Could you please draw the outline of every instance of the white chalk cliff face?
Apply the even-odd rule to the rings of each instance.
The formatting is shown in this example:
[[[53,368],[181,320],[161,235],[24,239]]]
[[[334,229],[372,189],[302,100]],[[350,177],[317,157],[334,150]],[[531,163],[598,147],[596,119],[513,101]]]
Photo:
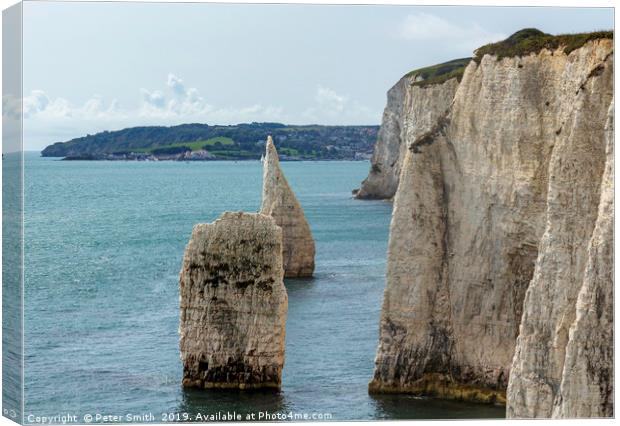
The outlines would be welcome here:
[[[185,251],[180,278],[180,349],[184,370],[183,383],[184,387],[249,389],[256,388],[280,389],[285,347],[285,326],[288,304],[287,293],[283,283],[282,250],[282,233],[272,217],[258,214],[226,212],[213,223],[196,225]]]
[[[439,118],[444,116],[451,104],[458,85],[457,78],[451,79],[443,83],[426,86],[417,86],[412,84],[416,81],[414,76],[405,76],[394,86],[388,92],[388,99],[371,161],[371,169],[368,176],[362,183],[356,197],[362,199],[389,199],[394,196],[398,187],[401,168],[407,148],[407,142],[415,139],[431,129],[436,123]]]
[[[609,107],[612,75],[610,56],[598,77],[589,79],[574,99],[574,110],[565,124],[568,135],[558,142],[551,159],[545,233],[542,238],[533,278],[525,297],[524,312],[512,367],[507,411],[508,417],[604,417],[613,415],[613,120],[613,106]]]
[[[498,59],[488,55],[468,65],[450,107],[424,132],[404,137],[405,153],[390,228],[386,285],[374,377],[369,386],[370,392],[407,392],[470,400],[508,402],[508,416],[527,417],[535,416],[610,415],[611,345],[612,321],[611,240],[613,152],[608,114],[612,100],[613,40],[599,38],[567,54],[560,48],[520,57]],[[596,346],[590,346],[584,335],[596,336]],[[589,402],[577,401],[587,387]]]
[[[262,203],[260,213],[273,217],[278,225],[282,228],[283,240],[283,257],[285,277],[311,277],[313,273],[315,264],[315,245],[310,228],[300,204],[288,183],[280,167],[278,155],[270,135],[266,145],[266,155],[264,159],[263,174],[263,184]]]
[[[613,102],[609,110],[609,119],[606,127],[607,137],[606,160],[595,227],[588,248],[588,260],[575,308],[575,319],[570,328],[559,394],[554,400],[553,417],[613,417],[613,262],[613,229],[614,207],[614,146]]]

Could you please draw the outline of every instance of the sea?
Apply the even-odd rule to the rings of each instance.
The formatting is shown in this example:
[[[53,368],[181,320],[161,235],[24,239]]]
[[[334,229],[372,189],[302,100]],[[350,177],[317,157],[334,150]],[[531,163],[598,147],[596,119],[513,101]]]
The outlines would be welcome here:
[[[504,418],[504,407],[401,395],[370,396],[366,390],[373,371],[385,278],[386,256],[391,209],[390,202],[355,200],[351,193],[368,173],[370,163],[349,161],[283,162],[282,167],[304,210],[316,241],[316,269],[313,279],[285,279],[289,302],[286,330],[286,355],[281,392],[192,390],[181,387],[182,369],[178,347],[179,303],[178,279],[184,250],[194,224],[214,221],[223,211],[259,211],[261,197],[262,165],[259,161],[221,162],[163,162],[62,161],[32,152],[25,154],[24,215],[25,307],[24,318],[25,374],[25,422],[36,423],[38,418],[75,416],[81,422],[178,422],[202,420],[375,420],[404,419]]]

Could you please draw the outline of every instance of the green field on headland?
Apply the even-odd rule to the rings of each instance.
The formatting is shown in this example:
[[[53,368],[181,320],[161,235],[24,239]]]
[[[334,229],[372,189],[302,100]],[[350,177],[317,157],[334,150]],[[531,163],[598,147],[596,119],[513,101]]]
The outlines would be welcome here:
[[[163,149],[186,148],[191,151],[196,151],[204,149],[208,149],[216,146],[221,145],[225,146],[234,145],[234,141],[230,138],[224,137],[215,137],[207,140],[202,140],[191,142],[184,142],[174,143],[166,145],[154,147],[140,148],[133,150],[135,152],[147,153],[151,153],[155,150],[159,149]]]

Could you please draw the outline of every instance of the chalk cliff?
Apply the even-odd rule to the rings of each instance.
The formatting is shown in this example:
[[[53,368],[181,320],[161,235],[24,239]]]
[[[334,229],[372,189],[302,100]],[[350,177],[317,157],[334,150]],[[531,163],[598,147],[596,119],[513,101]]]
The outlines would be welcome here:
[[[180,351],[184,368],[183,385],[187,387],[212,388],[280,388],[284,361],[285,327],[288,303],[287,294],[283,282],[282,251],[282,232],[273,218],[259,214],[226,212],[213,223],[196,225],[185,251],[180,278]]]
[[[383,114],[382,123],[378,134],[371,161],[371,169],[367,178],[363,181],[359,190],[356,194],[356,198],[365,199],[389,199],[394,196],[398,187],[400,173],[407,146],[407,142],[415,139],[431,129],[436,123],[439,118],[445,115],[452,101],[459,83],[455,77],[443,83],[424,86],[414,85],[420,78],[414,73],[404,77],[388,91],[386,107]]]
[[[278,226],[282,227],[283,243],[283,260],[285,277],[309,277],[313,274],[315,263],[315,245],[309,225],[306,219],[302,208],[287,181],[281,169],[277,152],[270,135],[267,141],[263,169],[263,183],[262,202],[260,213],[273,217]]]
[[[505,402],[509,376],[508,414],[517,416],[586,415],[611,412],[603,407],[611,385],[610,343],[601,343],[611,332],[611,199],[610,156],[614,146],[605,127],[612,98],[613,64],[613,40],[599,36],[568,51],[562,39],[544,38],[547,47],[519,55],[484,54],[468,64],[450,107],[425,132],[405,137],[405,153],[390,228],[386,285],[374,376],[368,388],[372,392],[404,392],[470,400]],[[597,347],[591,347],[583,336],[597,326]],[[576,384],[589,388],[591,402],[579,403],[577,395],[583,392]],[[577,367],[563,370],[566,362]],[[588,412],[584,406],[598,405]]]
[[[583,284],[580,289],[576,304],[575,320],[570,328],[559,396],[554,402],[553,417],[609,417],[613,416],[613,262],[614,176],[614,144],[613,103],[611,104],[606,128],[607,134],[606,160],[605,169],[601,184],[601,192],[595,227],[588,248],[588,261],[584,274]]]
[[[507,413],[509,417],[605,417],[613,414],[613,105],[607,108],[611,94],[611,57],[598,78],[587,81],[576,97],[574,109],[566,124],[568,136],[559,141],[551,159],[545,234],[542,238],[533,278],[525,297],[524,311],[509,383]]]
[[[404,128],[402,120],[404,115],[406,93],[409,87],[411,78],[403,77],[387,92],[387,104],[384,110],[380,129],[378,133],[371,160],[371,169],[367,178],[363,181],[359,190],[355,196],[361,199],[384,199],[393,197],[397,190],[402,159],[401,151],[405,151],[406,147],[400,132]]]

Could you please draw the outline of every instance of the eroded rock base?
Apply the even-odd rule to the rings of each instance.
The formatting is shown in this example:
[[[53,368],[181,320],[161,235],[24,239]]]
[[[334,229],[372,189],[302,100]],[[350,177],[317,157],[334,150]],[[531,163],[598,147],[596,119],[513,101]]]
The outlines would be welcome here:
[[[408,394],[441,398],[446,399],[484,403],[506,404],[506,394],[505,389],[494,389],[484,386],[476,386],[463,384],[455,381],[451,376],[435,373],[430,373],[424,375],[419,379],[404,386],[392,385],[388,385],[377,380],[370,381],[368,390],[370,394],[392,393],[395,394]]]

